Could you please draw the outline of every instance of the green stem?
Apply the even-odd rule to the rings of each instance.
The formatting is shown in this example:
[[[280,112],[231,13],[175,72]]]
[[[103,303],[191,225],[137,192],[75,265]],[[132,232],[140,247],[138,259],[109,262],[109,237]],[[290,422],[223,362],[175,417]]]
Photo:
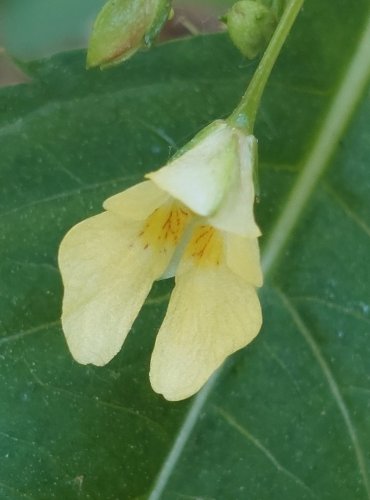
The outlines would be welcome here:
[[[252,133],[261,98],[265,87],[273,67],[278,57],[282,47],[286,39],[303,4],[304,0],[291,0],[285,10],[265,52],[256,70],[248,87],[239,104],[229,118],[230,122],[234,125],[245,129],[247,133]]]

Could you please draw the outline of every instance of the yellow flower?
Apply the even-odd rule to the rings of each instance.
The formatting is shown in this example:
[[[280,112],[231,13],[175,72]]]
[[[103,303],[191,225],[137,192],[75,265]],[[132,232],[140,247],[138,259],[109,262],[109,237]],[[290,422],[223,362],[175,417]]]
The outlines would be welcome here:
[[[191,396],[202,386],[228,355],[249,343],[259,331],[262,322],[260,307],[255,288],[262,284],[257,238],[260,233],[253,216],[254,191],[252,173],[256,145],[254,137],[246,135],[222,121],[216,121],[200,134],[166,166],[148,175],[149,179],[104,201],[105,212],[79,223],[67,233],[60,247],[59,262],[65,289],[63,305],[62,324],[70,351],[78,363],[103,365],[110,361],[119,351],[155,280],[176,275],[176,283],[164,321],[159,331],[151,361],[150,377],[153,389],[169,400],[179,400]]]

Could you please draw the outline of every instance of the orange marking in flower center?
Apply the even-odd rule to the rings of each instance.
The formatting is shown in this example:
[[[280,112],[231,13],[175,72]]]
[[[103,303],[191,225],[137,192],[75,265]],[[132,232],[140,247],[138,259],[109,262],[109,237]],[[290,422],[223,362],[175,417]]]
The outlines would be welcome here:
[[[186,249],[185,253],[185,257],[190,258],[198,265],[207,265],[218,266],[222,260],[223,254],[223,240],[220,232],[211,226],[203,225],[195,229]]]
[[[170,202],[158,207],[147,219],[144,227],[139,235],[144,243],[144,249],[150,246],[158,249],[162,249],[166,252],[168,247],[175,247],[178,243],[183,234],[184,230],[192,215],[190,211],[178,203],[176,202]]]

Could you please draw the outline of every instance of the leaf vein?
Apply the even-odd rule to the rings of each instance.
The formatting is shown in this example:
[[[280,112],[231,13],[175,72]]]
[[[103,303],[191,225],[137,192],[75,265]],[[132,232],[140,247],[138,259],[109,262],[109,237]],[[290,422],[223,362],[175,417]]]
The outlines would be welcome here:
[[[84,394],[74,392],[64,388],[55,386],[40,379],[37,373],[33,370],[28,362],[23,358],[25,364],[29,370],[31,375],[37,384],[44,389],[57,392],[73,399],[89,401],[92,402],[98,406],[112,409],[132,416],[147,423],[147,429],[150,429],[154,434],[158,435],[158,430],[164,439],[168,440],[168,434],[165,428],[164,428],[155,421],[139,412],[133,409],[124,406],[116,402],[111,402],[103,400],[98,397],[90,398]]]
[[[82,179],[78,177],[75,173],[70,170],[63,165],[54,153],[48,149],[41,143],[40,143],[38,144],[37,145],[37,149],[48,156],[49,160],[54,163],[54,167],[58,170],[59,170],[66,174],[66,175],[80,186],[84,186]]]
[[[284,362],[283,362],[273,349],[270,348],[266,342],[262,342],[262,347],[266,350],[268,354],[277,364],[285,374],[294,387],[297,392],[297,393],[301,393],[301,391],[298,384],[296,380],[293,376],[291,372]]]
[[[345,213],[348,217],[352,219],[361,230],[370,238],[370,228],[362,218],[358,216],[344,200],[343,198],[333,187],[326,184],[325,189],[331,197],[333,201],[335,201]]]
[[[340,388],[335,378],[331,369],[313,336],[290,300],[280,289],[276,288],[276,292],[300,334],[301,334],[309,347],[321,370],[340,412],[348,432],[349,437],[352,443],[360,475],[362,479],[367,496],[370,500],[370,484],[366,469],[364,454],[353,422],[345,401],[341,393]]]
[[[14,333],[9,334],[1,338],[0,339],[0,345],[6,344],[6,343],[18,340],[24,337],[38,333],[42,331],[58,325],[60,324],[60,320],[56,320],[51,322],[45,323],[36,327]]]
[[[301,295],[303,296],[295,296],[290,298],[295,302],[311,302],[315,303],[320,304],[330,309],[336,310],[344,314],[352,317],[356,319],[364,322],[370,325],[370,318],[367,318],[361,314],[348,308],[346,308],[341,305],[318,297],[312,296],[307,296]]]
[[[284,467],[278,460],[275,456],[266,446],[262,444],[260,440],[256,437],[236,420],[236,419],[223,409],[219,407],[215,407],[218,414],[233,428],[260,450],[279,472],[284,474],[290,478],[296,483],[309,492],[314,498],[318,498],[316,494],[298,477],[293,473]]]
[[[89,191],[116,184],[117,183],[124,182],[129,180],[136,181],[138,176],[125,176],[112,179],[108,181],[104,181],[92,184],[86,186],[63,192],[47,197],[40,199],[35,201],[10,210],[6,212],[0,213],[0,218],[2,218],[42,204],[51,202],[67,198],[73,196],[79,195],[83,192]]]

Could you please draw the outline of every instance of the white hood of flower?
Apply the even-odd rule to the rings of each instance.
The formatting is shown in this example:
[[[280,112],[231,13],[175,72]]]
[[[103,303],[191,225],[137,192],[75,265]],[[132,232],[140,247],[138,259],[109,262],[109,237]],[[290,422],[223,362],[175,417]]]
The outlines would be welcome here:
[[[213,123],[194,139],[182,154],[178,155],[164,167],[147,175],[158,187],[183,203],[195,213],[207,218],[210,224],[219,229],[250,237],[256,237],[260,235],[260,231],[254,220],[253,209],[255,195],[253,181],[253,169],[256,158],[256,152],[257,141],[253,135],[247,135],[222,120]]]

